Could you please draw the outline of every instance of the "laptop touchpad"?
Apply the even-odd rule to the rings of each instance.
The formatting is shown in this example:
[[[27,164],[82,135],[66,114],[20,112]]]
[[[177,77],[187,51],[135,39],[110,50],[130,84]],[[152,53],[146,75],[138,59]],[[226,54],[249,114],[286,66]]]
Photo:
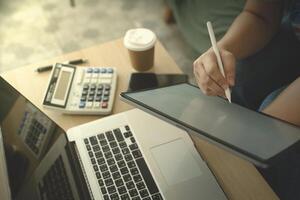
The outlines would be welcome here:
[[[189,150],[187,146],[182,139],[178,139],[152,148],[151,151],[154,157],[163,176],[167,180],[168,185],[172,185],[177,184],[181,182],[186,181],[199,176],[202,174],[201,170],[199,166]]]

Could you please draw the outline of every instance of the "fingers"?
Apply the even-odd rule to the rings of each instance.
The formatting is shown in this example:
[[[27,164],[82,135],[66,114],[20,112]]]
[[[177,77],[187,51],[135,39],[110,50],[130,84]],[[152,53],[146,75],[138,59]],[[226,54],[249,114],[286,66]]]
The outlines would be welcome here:
[[[198,85],[203,92],[205,94],[209,96],[218,96],[216,95],[223,96],[224,94],[224,90],[214,81],[211,78],[204,69],[204,68],[201,62],[194,61],[194,72]]]
[[[211,82],[213,81],[223,88],[223,90],[227,89],[228,88],[228,84],[227,81],[220,71],[215,54],[213,51],[208,51],[206,55],[204,56],[203,57],[202,62],[205,70],[208,75],[211,79]],[[209,83],[209,84],[213,84],[211,83]]]
[[[230,86],[234,86],[235,82],[235,68],[236,64],[235,62],[235,58],[233,54],[227,51],[220,51],[224,68],[224,70],[226,78],[227,84],[228,82]]]
[[[217,63],[216,55],[214,53],[212,48],[205,53],[200,56],[194,63],[194,73],[198,84],[200,88],[206,95],[215,96],[217,95],[221,96],[225,96],[224,91],[226,89],[230,86],[234,86],[235,74],[235,57],[229,52],[225,50],[220,50],[221,58],[224,66],[225,78],[221,73]]]

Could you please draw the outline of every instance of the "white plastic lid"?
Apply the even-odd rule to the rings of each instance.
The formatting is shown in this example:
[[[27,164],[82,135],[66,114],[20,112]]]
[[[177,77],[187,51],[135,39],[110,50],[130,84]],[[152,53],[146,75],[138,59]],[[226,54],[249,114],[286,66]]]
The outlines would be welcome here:
[[[142,28],[138,28],[136,29],[131,29],[126,32],[124,39],[124,46],[128,49],[134,51],[144,51],[149,49],[153,47],[156,41],[156,37],[155,33],[148,29]]]

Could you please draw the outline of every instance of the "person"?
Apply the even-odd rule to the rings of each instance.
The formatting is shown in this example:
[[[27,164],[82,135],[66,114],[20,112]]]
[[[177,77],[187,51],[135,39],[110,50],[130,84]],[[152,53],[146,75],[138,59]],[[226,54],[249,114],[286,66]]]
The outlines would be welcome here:
[[[280,0],[265,1],[247,0],[241,13],[237,16],[224,36],[218,42],[226,76],[226,80],[221,74],[218,68],[215,55],[210,48],[194,61],[194,72],[198,85],[203,92],[208,95],[224,95],[224,89],[228,87],[232,87],[232,101],[251,109],[257,110],[264,99],[267,95],[276,89],[288,84],[297,78],[300,73],[300,59],[298,59],[298,53],[300,49],[300,45],[295,36],[291,30],[290,22],[286,14],[282,24],[284,2]]]
[[[218,41],[218,45],[225,71],[225,78],[220,72],[217,64],[216,57],[212,49],[210,48],[198,58],[194,61],[194,73],[199,87],[205,94],[215,96],[224,96],[224,90],[229,87],[232,89],[232,101],[252,109],[257,110],[263,101],[271,92],[275,91],[264,103],[260,110],[265,113],[293,124],[300,126],[300,61],[299,56],[300,44],[293,30],[291,21],[295,24],[293,20],[298,18],[289,13],[285,14],[285,1],[281,0],[260,1],[252,0],[247,0],[243,10],[234,21],[224,36]],[[300,186],[300,148],[296,148],[294,152],[282,159],[281,162],[266,169],[258,169],[281,199],[300,199],[299,184]],[[293,8],[297,7],[297,2],[290,4]]]

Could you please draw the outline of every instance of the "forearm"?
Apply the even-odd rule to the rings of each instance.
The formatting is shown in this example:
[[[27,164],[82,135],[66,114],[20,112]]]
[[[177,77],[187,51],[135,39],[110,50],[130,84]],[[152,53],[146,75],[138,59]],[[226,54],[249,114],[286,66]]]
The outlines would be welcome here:
[[[296,80],[286,89],[265,109],[262,111],[265,113],[275,117],[299,126],[300,126],[300,78]]]
[[[232,52],[237,59],[241,59],[249,56],[255,53],[261,49],[269,42],[279,29],[282,15],[282,3],[281,1],[269,3],[259,3],[253,0],[248,0],[243,11],[241,13],[235,20],[227,32],[224,36],[218,43],[219,47]]]

